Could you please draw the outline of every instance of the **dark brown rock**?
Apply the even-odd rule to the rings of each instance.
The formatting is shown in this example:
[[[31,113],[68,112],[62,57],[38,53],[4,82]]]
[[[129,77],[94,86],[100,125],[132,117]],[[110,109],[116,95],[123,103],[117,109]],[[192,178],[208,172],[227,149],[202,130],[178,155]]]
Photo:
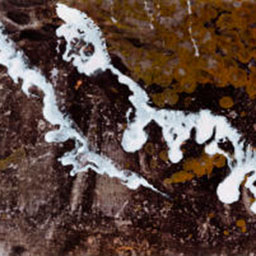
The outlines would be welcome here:
[[[57,40],[54,30],[62,23],[55,16],[55,1],[32,0],[8,1],[1,0],[0,5],[0,20],[6,25],[6,32],[25,53],[30,64],[39,68],[47,78],[55,87],[61,110],[70,114],[75,123],[88,138],[92,149],[107,156],[124,168],[129,168],[141,174],[161,190],[171,195],[170,201],[145,188],[140,188],[136,191],[129,190],[117,180],[97,175],[91,171],[79,174],[75,177],[69,176],[69,167],[63,167],[56,159],[74,147],[72,140],[62,144],[50,144],[45,142],[44,137],[47,131],[54,129],[44,119],[42,113],[42,92],[32,91],[37,97],[26,97],[17,85],[10,80],[5,69],[1,67],[0,80],[0,255],[36,255],[40,256],[73,255],[145,255],[149,256],[188,255],[254,255],[256,251],[254,242],[256,233],[255,217],[249,210],[250,196],[244,187],[242,200],[232,205],[225,205],[218,201],[216,194],[216,187],[228,173],[227,167],[214,168],[212,174],[184,183],[167,185],[162,181],[182,168],[182,163],[175,165],[164,159],[164,152],[167,148],[161,135],[160,128],[153,122],[146,128],[149,134],[149,146],[145,145],[138,153],[130,154],[124,151],[120,144],[126,120],[125,113],[131,106],[128,100],[130,93],[128,89],[119,83],[109,70],[94,77],[85,77],[78,73],[71,64],[63,62],[60,54],[56,52]],[[232,95],[237,103],[233,110],[237,112],[245,111],[254,115],[255,104],[242,90],[229,87],[218,89],[214,86],[201,87],[189,94],[192,104],[186,104],[187,93],[180,94],[178,104],[171,108],[194,112],[204,108],[210,108],[214,113],[227,115],[231,123],[247,135],[248,142],[254,143],[254,134],[249,126],[254,123],[253,118],[235,116],[220,108],[217,102],[219,97],[225,94]],[[156,42],[151,46],[143,43],[140,33],[132,31],[129,37],[126,32],[122,40],[139,48],[154,49],[170,53]],[[183,147],[185,160],[202,154],[203,148],[196,144],[191,133],[191,138]],[[125,73],[136,78],[132,71],[128,69],[121,52],[116,48],[111,55],[113,64]],[[122,32],[117,29],[111,34],[109,25],[102,17],[102,25],[108,33],[107,39]],[[153,84],[146,88],[149,94],[163,92],[162,86]],[[145,25],[144,37],[152,38],[149,21],[139,21]],[[95,16],[100,24],[98,13],[111,11],[106,3]],[[246,221],[245,233],[235,222],[241,219]],[[172,22],[183,18],[187,10],[181,10]],[[93,14],[91,1],[87,1],[88,10]],[[61,41],[60,52],[64,52],[65,44]],[[145,86],[145,82],[140,80],[141,86]],[[53,75],[54,71],[58,70],[58,75]]]

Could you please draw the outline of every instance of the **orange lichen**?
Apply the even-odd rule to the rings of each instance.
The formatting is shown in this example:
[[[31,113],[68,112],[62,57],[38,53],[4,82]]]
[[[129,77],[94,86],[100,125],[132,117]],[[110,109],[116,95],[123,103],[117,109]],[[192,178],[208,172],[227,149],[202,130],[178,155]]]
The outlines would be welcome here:
[[[151,96],[152,100],[156,106],[160,107],[164,107],[165,105],[166,104],[171,106],[176,104],[178,102],[179,98],[178,94],[174,90],[167,88],[161,93],[152,94]]]
[[[232,107],[233,107],[234,103],[233,99],[231,97],[226,96],[222,97],[219,101],[219,105],[223,108],[228,109]]]
[[[188,172],[192,171],[196,176],[200,178],[201,177],[204,175],[208,175],[211,174],[213,167],[212,159],[206,155],[204,155],[198,159],[194,158],[189,159],[184,162],[183,167],[186,172]]]
[[[156,169],[158,167],[158,163],[156,159],[152,158],[150,161],[150,168],[152,169]]]
[[[211,219],[215,217],[215,213],[212,212],[208,214],[208,217]]]
[[[155,148],[153,143],[149,142],[144,146],[144,148],[146,153],[150,155],[154,155],[155,153]]]
[[[162,161],[167,162],[168,162],[169,158],[168,155],[168,151],[167,150],[163,150],[159,153],[159,157]]]
[[[214,167],[219,168],[224,167],[226,163],[226,159],[223,155],[217,154],[210,156],[205,153],[204,153],[198,158],[190,158],[184,161],[183,166],[183,170],[180,171],[175,173],[169,178],[164,181],[165,184],[177,183],[181,183],[189,181],[196,177],[196,178],[200,178],[205,175],[210,176],[212,173]]]
[[[240,228],[241,232],[245,233],[247,230],[246,223],[244,219],[240,219],[236,221],[236,226]]]
[[[74,87],[76,91],[77,90],[81,87],[83,83],[82,80],[78,80],[75,85]]]
[[[228,230],[224,230],[223,233],[226,237],[227,236],[229,235],[229,231]]]
[[[176,173],[175,173],[170,177],[172,178],[165,179],[164,183],[166,184],[177,183],[181,183],[192,180],[195,176],[193,173],[186,171],[180,171]]]
[[[250,197],[250,202],[251,204],[255,202],[256,200],[256,198]]]
[[[213,165],[217,167],[217,168],[221,168],[225,166],[226,164],[226,159],[223,155],[219,154],[215,154],[212,159],[213,159]]]

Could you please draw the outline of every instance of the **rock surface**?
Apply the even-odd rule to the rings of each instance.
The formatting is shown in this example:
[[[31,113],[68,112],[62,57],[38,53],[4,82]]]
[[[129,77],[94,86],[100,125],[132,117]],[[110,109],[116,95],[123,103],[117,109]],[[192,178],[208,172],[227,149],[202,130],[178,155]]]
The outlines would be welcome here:
[[[58,161],[59,157],[74,146],[72,140],[65,143],[48,143],[43,139],[47,131],[54,129],[42,116],[42,96],[40,91],[32,90],[34,97],[28,98],[8,76],[4,67],[0,67],[0,238],[0,254],[12,256],[101,255],[143,255],[147,256],[162,255],[255,255],[256,218],[249,208],[252,198],[244,186],[241,200],[231,205],[221,204],[216,195],[216,187],[229,172],[224,156],[208,157],[201,146],[196,144],[193,135],[183,146],[185,158],[180,164],[171,164],[166,155],[167,147],[162,136],[160,128],[153,122],[148,125],[149,142],[135,154],[126,153],[121,146],[121,137],[126,125],[126,112],[132,106],[128,100],[130,91],[119,83],[117,79],[109,70],[92,77],[87,77],[78,73],[72,65],[63,61],[61,55],[65,48],[65,42],[57,39],[55,31],[63,23],[57,17],[55,11],[55,1],[31,0],[8,1],[0,0],[0,20],[5,25],[7,34],[27,56],[30,64],[39,68],[55,88],[61,110],[70,114],[75,123],[88,138],[91,146],[97,152],[103,153],[122,167],[136,170],[159,189],[171,195],[169,200],[145,188],[133,191],[122,185],[118,180],[98,175],[91,171],[73,177],[69,176],[70,167],[63,167]],[[248,143],[256,146],[254,122],[256,116],[254,78],[255,74],[254,41],[256,20],[253,11],[256,7],[255,2],[225,1],[192,1],[192,14],[188,13],[188,1],[162,1],[158,4],[152,1],[89,1],[65,1],[86,12],[103,29],[113,63],[119,70],[135,79],[148,92],[155,107],[195,111],[209,108],[213,113],[226,116],[232,125],[243,134]],[[222,146],[228,151],[232,151],[232,146],[227,143]],[[196,49],[192,39],[196,41],[200,56],[195,56]],[[56,51],[59,42],[60,52]],[[240,22],[235,21],[238,15]]]

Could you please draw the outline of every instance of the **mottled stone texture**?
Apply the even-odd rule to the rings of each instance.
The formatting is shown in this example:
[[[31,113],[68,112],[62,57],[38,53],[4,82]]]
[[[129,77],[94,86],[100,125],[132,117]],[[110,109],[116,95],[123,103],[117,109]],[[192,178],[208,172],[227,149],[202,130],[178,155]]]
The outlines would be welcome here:
[[[81,76],[69,63],[63,62],[61,56],[65,48],[64,40],[60,42],[60,54],[56,52],[57,41],[55,30],[61,23],[55,15],[55,1],[37,0],[0,0],[0,20],[6,25],[6,32],[26,54],[31,65],[38,67],[47,78],[54,84],[62,112],[68,112],[88,138],[93,149],[108,156],[122,167],[132,169],[143,175],[159,189],[171,195],[171,199],[167,200],[149,190],[141,188],[136,191],[130,191],[116,180],[90,172],[73,177],[69,176],[69,167],[63,167],[56,159],[73,146],[72,140],[62,144],[49,144],[44,141],[44,134],[53,128],[42,117],[42,93],[33,89],[34,97],[27,98],[16,84],[11,81],[4,68],[0,68],[0,255],[44,256],[83,255],[139,256],[204,255],[256,255],[255,243],[256,227],[255,216],[249,211],[250,195],[244,187],[241,200],[233,205],[224,205],[218,201],[215,191],[218,184],[228,173],[224,157],[218,156],[211,158],[205,155],[202,146],[196,145],[193,137],[183,145],[185,160],[178,164],[171,164],[166,157],[167,146],[164,144],[160,129],[154,122],[148,126],[149,141],[138,153],[130,154],[123,151],[120,145],[122,134],[126,124],[125,113],[131,105],[128,100],[130,93],[109,71],[90,77]],[[243,133],[247,141],[256,146],[254,122],[256,113],[252,83],[255,68],[253,38],[256,21],[254,11],[256,6],[255,2],[225,1],[192,1],[192,15],[188,15],[187,1],[92,1],[65,1],[87,12],[103,30],[114,65],[140,83],[152,97],[152,106],[196,111],[202,108],[209,109],[218,114],[225,115],[233,125]],[[199,58],[195,56],[191,36],[195,37],[200,54]],[[232,151],[232,146],[225,144],[224,149]],[[190,24],[193,29],[190,36],[188,28]],[[242,21],[237,22],[237,15]]]

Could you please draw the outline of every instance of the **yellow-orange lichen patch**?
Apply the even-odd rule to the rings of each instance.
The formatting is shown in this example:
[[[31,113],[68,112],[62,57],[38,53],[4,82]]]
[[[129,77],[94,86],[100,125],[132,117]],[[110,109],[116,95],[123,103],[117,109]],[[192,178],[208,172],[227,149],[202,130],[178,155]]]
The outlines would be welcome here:
[[[245,87],[248,83],[248,77],[246,71],[242,69],[238,69],[237,67],[231,67],[229,68],[230,74],[230,81],[235,88]]]
[[[217,167],[217,168],[221,168],[225,166],[226,164],[226,159],[223,155],[219,154],[215,154],[213,157],[213,165]]]
[[[167,104],[173,106],[171,105],[175,105],[178,102],[179,98],[178,94],[175,91],[168,88],[166,89],[165,89],[164,93],[165,97],[165,101]]]
[[[241,232],[245,233],[247,230],[246,223],[244,219],[240,219],[236,221],[236,226],[240,228]]]
[[[228,109],[232,107],[233,107],[234,103],[233,99],[232,98],[228,96],[226,96],[222,97],[219,101],[219,105],[223,108]]]
[[[179,97],[175,90],[174,90],[167,88],[161,93],[156,93],[151,95],[152,100],[155,105],[161,108],[162,107],[166,106],[164,105],[166,104],[171,106],[176,104],[178,102],[179,98]]]
[[[198,178],[202,177],[203,175],[207,175],[211,174],[213,167],[213,157],[210,156],[204,153],[203,153],[201,157],[197,158],[191,158],[185,161],[183,165],[184,170],[187,171],[193,171]]]
[[[255,20],[256,6],[255,1],[239,1],[207,0],[194,1],[192,5],[192,16],[187,11],[187,1],[153,1],[151,6],[150,15],[145,9],[142,1],[114,1],[110,5],[101,0],[83,0],[83,6],[93,19],[100,22],[107,41],[110,53],[117,53],[131,72],[135,80],[143,79],[146,87],[152,84],[157,84],[164,88],[169,87],[175,79],[176,85],[175,93],[192,93],[198,85],[210,83],[220,87],[231,85],[236,88],[244,87],[252,100],[256,97],[256,83],[254,67],[250,63],[256,56],[256,37]],[[194,57],[194,50],[191,41],[191,35],[188,31],[190,27],[200,53],[200,58]],[[151,97],[158,107],[165,107],[163,102],[167,99],[162,95],[156,95]],[[170,105],[175,104],[177,96],[170,99]]]
[[[256,198],[250,197],[250,203],[253,204],[256,200]]]
[[[205,175],[210,176],[212,172],[214,167],[219,168],[224,167],[226,163],[226,159],[223,155],[217,154],[216,154],[212,156],[208,155],[204,152],[200,157],[196,158],[190,158],[186,160],[183,164],[183,170],[179,171],[175,173],[169,178],[167,178],[164,182],[165,184],[178,183],[183,183],[191,180],[196,177],[196,178],[200,178]]]
[[[184,182],[192,180],[195,176],[193,173],[185,171],[179,171],[181,172],[174,173],[170,178],[166,179],[165,179],[164,183],[166,184],[179,183],[184,183]]]
[[[151,97],[154,104],[158,107],[163,108],[165,105],[165,98],[163,93],[155,93],[157,94],[152,94]]]
[[[160,159],[165,162],[168,162],[169,158],[168,155],[168,151],[166,150],[162,150],[161,152],[160,150],[159,157]]]
[[[74,87],[76,91],[77,90],[81,87],[83,83],[82,80],[78,80],[75,85]]]
[[[144,148],[146,153],[150,155],[154,155],[155,153],[155,148],[153,143],[149,142],[144,146]]]
[[[226,237],[227,236],[229,235],[229,231],[228,230],[224,230],[223,233]]]

